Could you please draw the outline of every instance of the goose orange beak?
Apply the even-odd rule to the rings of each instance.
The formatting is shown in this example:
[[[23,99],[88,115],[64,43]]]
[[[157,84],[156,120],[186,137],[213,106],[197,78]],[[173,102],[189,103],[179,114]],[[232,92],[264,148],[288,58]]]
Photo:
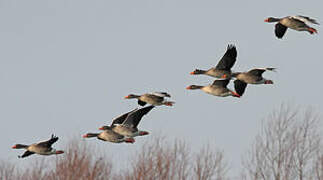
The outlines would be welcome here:
[[[18,147],[15,145],[11,147],[13,148],[11,149],[16,149]]]

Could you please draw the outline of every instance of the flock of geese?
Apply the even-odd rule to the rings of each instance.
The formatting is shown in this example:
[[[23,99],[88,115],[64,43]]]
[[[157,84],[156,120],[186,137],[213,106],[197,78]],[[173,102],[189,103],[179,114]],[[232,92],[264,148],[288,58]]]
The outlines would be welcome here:
[[[263,78],[262,75],[265,71],[274,71],[276,68],[258,68],[252,69],[246,72],[232,72],[231,69],[236,62],[237,52],[235,45],[228,45],[227,50],[216,66],[207,70],[203,70],[197,69],[190,73],[193,75],[205,75],[217,78],[212,84],[204,86],[198,85],[191,85],[186,88],[190,90],[199,89],[211,95],[222,97],[231,96],[236,97],[240,97],[244,94],[247,84],[273,84],[273,81]],[[88,133],[82,136],[85,138],[93,138],[95,137],[100,140],[115,143],[134,143],[135,141],[134,137],[139,136],[144,136],[149,134],[149,132],[140,130],[137,127],[142,118],[156,106],[164,105],[167,106],[172,106],[175,102],[166,100],[166,98],[171,98],[170,94],[163,92],[156,92],[140,95],[130,94],[124,98],[129,99],[137,99],[139,105],[142,106],[149,104],[149,106],[134,109],[113,119],[111,125],[106,125],[99,128],[102,131],[98,133]],[[317,30],[307,25],[307,23],[320,24],[315,20],[305,16],[298,15],[279,18],[270,17],[264,20],[269,23],[274,22],[278,22],[275,26],[275,34],[277,38],[281,39],[288,28],[300,31],[306,31],[312,34],[317,33]],[[53,135],[49,140],[29,145],[17,144],[12,147],[14,149],[23,149],[27,150],[18,158],[24,158],[33,154],[46,155],[61,154],[65,151],[53,149],[52,146],[59,138]],[[234,79],[234,87],[235,91],[228,89],[227,86],[231,79]]]

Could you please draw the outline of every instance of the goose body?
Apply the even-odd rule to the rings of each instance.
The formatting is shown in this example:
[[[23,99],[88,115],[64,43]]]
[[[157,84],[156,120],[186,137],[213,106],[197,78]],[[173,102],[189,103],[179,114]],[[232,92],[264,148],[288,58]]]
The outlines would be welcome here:
[[[120,143],[124,142],[129,143],[133,143],[136,141],[132,138],[129,138],[117,133],[110,128],[98,133],[88,133],[84,135],[83,134],[83,138],[91,138],[95,137],[100,140],[105,141],[111,142],[114,143]]]
[[[227,50],[216,66],[207,70],[203,70],[197,69],[189,74],[196,75],[202,74],[217,78],[226,79],[230,79],[231,77],[231,69],[236,61],[237,53],[236,47],[233,45],[228,45]]]
[[[53,135],[52,135],[50,140],[32,144],[31,145],[17,144],[12,147],[14,149],[26,149],[26,150],[23,155],[17,157],[21,158],[24,158],[33,154],[46,155],[61,154],[65,152],[61,150],[57,150],[51,147],[58,139],[59,138]]]
[[[137,127],[131,127],[120,124],[116,124],[115,126],[114,124],[113,131],[114,131],[125,136],[130,137],[134,137],[142,135],[148,135],[149,133],[145,131],[139,131]],[[99,129],[101,130],[105,130],[105,127],[107,126],[104,126]]]
[[[235,89],[237,93],[241,96],[242,96],[244,92],[247,85],[248,84],[273,84],[273,82],[274,81],[263,78],[262,75],[265,71],[270,70],[268,71],[273,71],[276,69],[274,68],[255,68],[257,69],[253,69],[247,72],[239,72],[233,73],[233,77],[237,78],[236,79],[234,82]]]
[[[141,95],[130,94],[124,98],[127,99],[138,99],[138,104],[142,106],[145,106],[147,103],[152,105],[154,106],[158,106],[162,105],[171,106],[175,103],[171,101],[165,101],[165,97],[170,97],[170,95],[168,93],[164,92],[155,92],[153,93],[148,93]]]
[[[298,15],[296,16],[289,16],[282,18],[278,18],[270,17],[266,19],[265,18],[265,22],[271,23],[273,22],[277,22],[277,24],[275,26],[275,34],[277,38],[281,39],[284,35],[288,28],[293,29],[297,31],[306,31],[310,33],[310,34],[317,33],[317,30],[314,28],[305,23],[309,23],[316,24],[318,25],[317,21],[309,17]]]
[[[103,130],[105,130],[110,128],[115,132],[116,132],[127,137],[131,137],[147,135],[150,134],[146,131],[141,131],[140,129],[139,131],[137,127],[143,116],[147,114],[148,112],[154,108],[154,106],[148,106],[143,108],[137,109],[137,108],[114,119],[112,122],[111,126],[103,126],[100,128],[98,129]]]
[[[211,84],[206,86],[192,85],[188,86],[186,89],[192,90],[199,89],[205,92],[206,93],[216,96],[223,97],[231,96],[236,97],[240,97],[240,95],[233,91],[227,88],[227,84],[228,84],[230,80],[216,80]]]

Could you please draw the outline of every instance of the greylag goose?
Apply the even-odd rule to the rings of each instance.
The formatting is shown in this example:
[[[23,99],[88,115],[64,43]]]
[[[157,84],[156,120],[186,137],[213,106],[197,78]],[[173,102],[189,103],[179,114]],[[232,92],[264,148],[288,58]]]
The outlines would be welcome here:
[[[213,84],[205,86],[193,85],[188,86],[186,89],[192,90],[199,89],[209,94],[216,96],[224,97],[228,96],[239,97],[241,96],[237,93],[227,88],[227,84],[228,84],[230,80],[215,80],[213,83]]]
[[[98,130],[106,130],[112,128],[112,130],[122,135],[129,137],[142,136],[150,134],[146,131],[139,131],[137,127],[143,116],[147,114],[148,112],[154,108],[154,106],[149,106],[139,109],[137,109],[137,108],[114,119],[112,122],[111,126],[103,126]]]
[[[175,103],[171,101],[165,101],[164,98],[167,97],[171,97],[168,93],[164,92],[155,92],[153,93],[148,93],[141,95],[130,94],[124,98],[127,99],[134,99],[132,98],[138,99],[138,104],[142,106],[145,106],[147,103],[156,106],[163,105],[170,106],[171,106]]]
[[[88,138],[97,137],[99,140],[106,141],[114,143],[120,143],[124,142],[129,143],[133,143],[136,141],[132,138],[129,138],[117,133],[112,130],[112,128],[108,127],[103,131],[99,133],[88,133],[84,135],[83,134],[83,138]]]
[[[46,155],[61,154],[65,152],[61,150],[57,150],[51,147],[59,138],[53,135],[52,135],[50,139],[46,141],[41,142],[32,144],[31,145],[17,144],[12,147],[14,149],[26,149],[26,150],[23,155],[17,157],[20,158],[24,158],[33,154]]]
[[[237,53],[236,47],[233,45],[228,45],[227,50],[216,66],[207,70],[203,70],[197,69],[189,74],[196,75],[202,74],[217,78],[226,79],[230,79],[231,77],[231,69],[236,61]]]
[[[284,35],[288,27],[289,28],[299,31],[306,31],[310,33],[310,34],[317,33],[317,30],[312,27],[309,26],[305,23],[320,24],[315,20],[305,16],[298,15],[296,16],[289,16],[282,18],[278,18],[270,17],[264,20],[266,22],[270,23],[274,22],[278,22],[275,26],[275,34],[277,38],[281,39]]]
[[[237,79],[234,82],[235,91],[241,96],[242,96],[244,92],[247,85],[248,84],[273,84],[273,82],[272,80],[268,80],[262,77],[262,75],[265,71],[269,70],[270,71],[275,71],[276,68],[255,68],[257,69],[253,69],[247,72],[236,72],[231,75]]]

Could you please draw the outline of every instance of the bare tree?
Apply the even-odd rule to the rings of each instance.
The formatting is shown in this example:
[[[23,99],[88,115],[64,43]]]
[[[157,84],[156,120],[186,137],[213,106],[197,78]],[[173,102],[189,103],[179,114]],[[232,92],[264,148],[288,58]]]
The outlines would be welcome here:
[[[22,172],[21,168],[23,167],[19,167],[11,164],[12,163],[2,161],[0,164],[0,179],[7,180],[31,180],[38,179],[43,180],[41,179],[46,179],[45,177],[49,166],[48,165],[44,160],[45,159],[41,159],[39,160],[35,160],[30,166],[24,167],[24,169]]]
[[[175,141],[173,144],[168,142],[162,138],[157,138],[151,143],[149,143],[143,146],[138,155],[133,161],[132,168],[128,172],[124,179],[129,180],[176,180],[197,179],[202,180],[217,179],[221,180],[224,179],[225,173],[225,168],[223,154],[222,152],[218,151],[213,152],[209,147],[205,148],[196,154],[191,153],[191,151],[188,145],[182,141]]]
[[[112,177],[112,164],[109,163],[109,158],[103,156],[101,157],[93,156],[93,152],[96,149],[90,149],[87,145],[76,140],[72,140],[69,144],[68,150],[65,153],[65,155],[57,158],[54,166],[53,170],[48,172],[46,179],[59,180],[63,180],[67,179],[72,180],[103,180],[108,179]]]
[[[208,147],[202,149],[196,156],[195,159],[194,174],[195,178],[193,179],[202,180],[213,179],[220,180],[224,180],[227,169],[226,163],[224,161],[224,156],[223,152],[219,151],[211,151],[209,146],[206,146]]]
[[[101,156],[97,153],[98,150],[92,147],[90,149],[87,144],[83,143],[78,140],[73,140],[69,142],[64,155],[58,156],[50,161],[46,161],[48,157],[38,157],[42,159],[34,161],[31,166],[25,167],[22,172],[14,166],[4,162],[0,163],[0,179],[11,180],[32,180],[36,179],[43,180],[104,180],[108,179],[123,180],[185,180],[189,179],[208,180],[212,179],[221,180],[225,179],[226,168],[223,153],[219,151],[213,151],[208,145],[197,153],[192,153],[190,147],[183,141],[175,140],[174,142],[170,142],[161,137],[153,138],[136,153],[129,162],[130,166],[122,171],[117,173],[112,171],[112,165],[109,157]]]
[[[127,175],[124,179],[131,180],[129,179],[143,180],[166,179],[175,179],[182,180],[187,179],[189,171],[189,149],[187,145],[183,142],[179,141],[175,141],[173,145],[171,145],[163,138],[159,137],[148,143],[143,146],[137,154],[139,154],[132,161],[132,166]]]
[[[12,180],[16,179],[17,171],[16,167],[10,163],[9,162],[1,161],[0,162],[0,177],[5,180]]]
[[[42,159],[40,159],[32,162],[31,166],[25,167],[23,171],[8,163],[0,163],[0,179],[9,180],[68,180],[104,180],[112,178],[112,164],[109,163],[109,158],[104,156],[99,157],[97,156],[93,156],[93,152],[97,149],[89,148],[88,145],[83,143],[78,140],[71,140],[64,154],[53,159],[50,161],[47,160],[48,157],[38,157]],[[99,152],[94,154],[99,155]]]
[[[223,180],[227,179],[226,174],[228,169],[224,157],[224,153],[207,145],[198,152],[192,152],[190,146],[183,141],[178,140],[172,141],[168,141],[162,137],[153,138],[141,147],[130,159],[128,168],[123,167],[121,172],[112,171],[112,162],[109,157],[99,154],[97,149],[77,140],[73,140],[69,142],[64,155],[58,156],[50,161],[46,161],[48,157],[40,158],[27,167],[21,168],[4,161],[0,161],[0,179],[9,180],[31,180],[35,179],[46,180],[103,180],[107,179],[122,180],[185,180],[189,179],[200,180]],[[256,137],[251,149],[243,159],[243,163],[244,167],[243,172],[238,179],[251,180],[323,180],[323,152],[322,135],[319,131],[320,126],[318,117],[309,109],[305,111],[292,110],[287,106],[282,105],[279,109],[275,111],[263,122],[261,132]]]
[[[293,180],[297,179],[302,180],[315,179],[314,174],[316,160],[318,158],[317,153],[320,148],[321,138],[318,132],[318,118],[310,109],[306,110],[304,114],[300,114],[297,110],[293,111],[287,106],[282,105],[278,111],[274,111],[269,117],[269,118],[263,125],[261,133],[257,136],[252,148],[248,155],[244,160],[244,165],[247,179],[252,179],[256,180],[260,179],[267,180]]]
[[[318,152],[318,157],[315,163],[315,167],[314,174],[313,172],[315,178],[313,179],[322,180],[323,180],[323,153],[321,149],[321,152]]]

